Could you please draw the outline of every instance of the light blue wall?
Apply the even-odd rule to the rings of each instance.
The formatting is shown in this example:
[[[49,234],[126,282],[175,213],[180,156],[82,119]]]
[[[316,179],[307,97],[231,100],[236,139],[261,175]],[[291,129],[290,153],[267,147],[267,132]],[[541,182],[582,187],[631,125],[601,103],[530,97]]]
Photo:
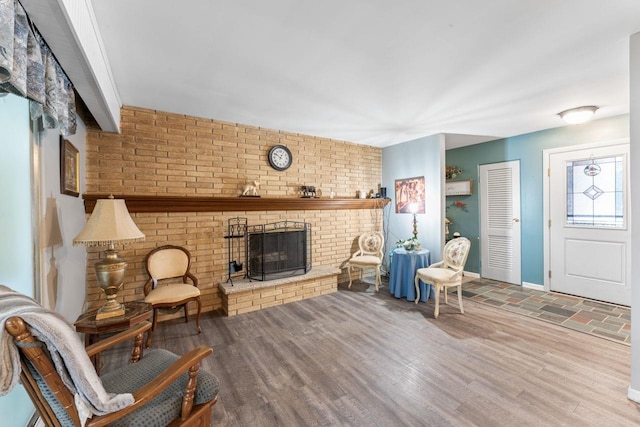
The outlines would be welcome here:
[[[418,232],[418,239],[423,247],[430,250],[432,262],[440,260],[443,241],[443,214],[442,195],[443,185],[444,135],[434,135],[383,148],[382,153],[382,186],[387,188],[387,197],[392,199],[390,204],[385,208],[386,244],[386,253],[395,246],[396,241],[400,239],[404,240],[413,236],[413,216],[409,214],[395,214],[395,180],[421,176],[425,176],[425,214],[417,214]]]
[[[623,115],[589,122],[581,125],[568,126],[536,132],[446,151],[446,165],[455,165],[461,168],[464,173],[455,179],[473,179],[474,195],[465,197],[446,197],[446,215],[453,221],[451,232],[457,231],[472,240],[472,246],[465,270],[480,273],[479,229],[478,194],[477,189],[479,165],[515,160],[520,160],[521,188],[521,202],[522,282],[544,285],[543,252],[543,150],[553,148],[620,139],[629,137],[629,115]],[[451,206],[456,199],[467,203],[466,210]]]
[[[43,274],[42,298],[41,304],[61,314],[68,322],[73,322],[85,309],[87,252],[85,247],[73,245],[73,240],[86,224],[83,198],[60,194],[60,146],[58,129],[41,132],[39,136],[41,149],[42,198],[43,214],[41,218],[41,251]],[[66,138],[79,150],[80,160],[80,193],[84,194],[85,184],[85,143],[86,129],[82,120],[78,116],[76,134]]]
[[[31,221],[31,170],[30,125],[28,101],[24,99],[10,95],[0,98],[0,145],[2,152],[0,159],[0,228],[0,278],[1,283],[30,296],[34,296],[32,222]]]
[[[11,95],[0,97],[0,170],[0,245],[0,283],[8,286],[15,290],[30,296],[34,296],[34,283],[31,184],[31,144],[29,111],[28,100]],[[25,426],[35,409],[21,384],[9,394],[0,398],[0,411],[2,418],[0,424],[10,426]]]

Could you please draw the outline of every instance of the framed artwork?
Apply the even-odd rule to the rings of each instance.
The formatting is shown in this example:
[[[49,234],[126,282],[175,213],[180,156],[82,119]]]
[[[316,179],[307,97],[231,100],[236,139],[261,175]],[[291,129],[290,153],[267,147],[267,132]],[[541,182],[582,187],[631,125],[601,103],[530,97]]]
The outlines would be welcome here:
[[[424,177],[412,177],[414,178],[399,179],[395,181],[395,197],[396,213],[408,213],[425,214],[425,181]],[[415,212],[412,211],[411,205],[415,203]]]
[[[456,181],[447,181],[445,187],[445,196],[465,196],[472,195],[472,180],[460,180]]]
[[[79,174],[79,153],[72,143],[60,137],[60,179],[61,193],[72,196],[77,197],[79,196],[80,187]]]

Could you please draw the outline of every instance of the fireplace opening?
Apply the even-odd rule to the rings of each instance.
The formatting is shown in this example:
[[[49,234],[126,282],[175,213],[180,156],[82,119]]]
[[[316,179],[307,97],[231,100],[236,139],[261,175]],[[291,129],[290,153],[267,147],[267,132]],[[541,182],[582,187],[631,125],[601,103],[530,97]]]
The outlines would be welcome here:
[[[282,221],[268,224],[247,226],[246,239],[246,257],[248,261],[247,278],[263,281],[283,278],[305,274],[311,270],[311,224],[303,222]]]

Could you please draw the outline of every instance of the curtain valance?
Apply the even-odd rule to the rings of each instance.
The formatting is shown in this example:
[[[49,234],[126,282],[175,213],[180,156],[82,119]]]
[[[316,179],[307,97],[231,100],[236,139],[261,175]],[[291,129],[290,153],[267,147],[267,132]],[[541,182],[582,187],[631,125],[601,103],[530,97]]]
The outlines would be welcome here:
[[[43,129],[59,128],[60,134],[64,136],[75,134],[77,125],[76,118],[75,99],[73,86],[39,33],[31,23],[22,5],[16,0],[0,0],[0,96],[6,92],[30,99],[31,119],[38,120]]]

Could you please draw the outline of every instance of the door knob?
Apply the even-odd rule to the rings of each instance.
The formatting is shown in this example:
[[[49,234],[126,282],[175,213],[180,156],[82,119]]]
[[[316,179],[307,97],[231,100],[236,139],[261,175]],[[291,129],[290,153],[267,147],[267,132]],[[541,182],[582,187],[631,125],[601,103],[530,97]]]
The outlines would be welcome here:
[[[521,220],[518,218],[513,218],[513,221],[517,223],[518,222]]]

